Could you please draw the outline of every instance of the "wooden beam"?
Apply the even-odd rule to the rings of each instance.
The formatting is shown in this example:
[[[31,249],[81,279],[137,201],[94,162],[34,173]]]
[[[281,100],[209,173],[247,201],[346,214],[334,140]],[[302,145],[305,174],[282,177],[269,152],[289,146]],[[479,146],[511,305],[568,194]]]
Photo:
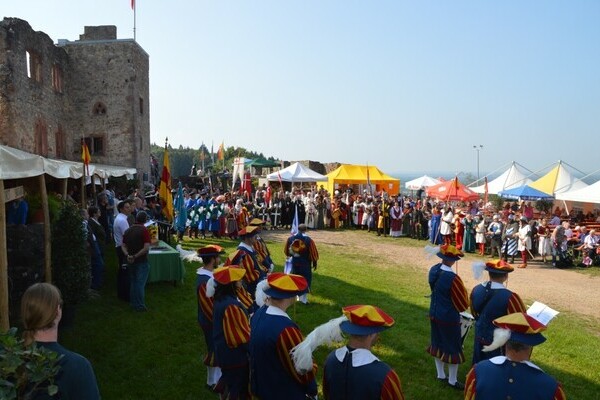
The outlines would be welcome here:
[[[22,186],[6,189],[3,190],[4,194],[4,199],[2,204],[10,202],[16,199],[24,196],[24,187]]]
[[[64,178],[66,179],[62,179],[62,186],[61,191],[62,199],[65,200],[67,199],[68,182],[68,178]]]
[[[45,278],[45,282],[52,282],[51,259],[51,230],[49,213],[48,198],[46,187],[45,175],[43,174],[39,176],[39,191],[40,189],[42,207],[44,218],[44,256]]]
[[[6,232],[6,225],[5,200],[4,181],[0,179],[0,332],[6,332],[10,328],[9,313],[8,273],[7,249]]]

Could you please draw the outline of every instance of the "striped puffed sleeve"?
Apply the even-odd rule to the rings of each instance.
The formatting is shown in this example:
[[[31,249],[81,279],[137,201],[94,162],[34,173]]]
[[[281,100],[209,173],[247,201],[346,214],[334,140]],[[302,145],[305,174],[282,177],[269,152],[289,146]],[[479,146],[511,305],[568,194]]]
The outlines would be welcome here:
[[[236,250],[236,253],[225,261],[225,266],[234,264],[234,262],[237,262],[239,267],[244,269],[246,272],[244,276],[244,280],[248,283],[252,283],[257,280],[260,275],[260,272],[254,268],[254,261],[250,255],[240,250]]]
[[[526,308],[522,300],[518,294],[514,293],[513,292],[511,296],[509,299],[507,306],[507,314],[515,313],[520,312],[525,312],[526,314]]]
[[[403,396],[400,380],[398,376],[394,370],[390,369],[384,380],[381,393],[381,400],[404,400],[404,394]]]
[[[466,311],[469,307],[469,297],[467,291],[461,278],[457,274],[452,281],[451,290],[451,298],[454,308],[459,312]]]
[[[249,292],[243,287],[238,287],[236,290],[236,294],[238,299],[242,305],[247,309],[245,310],[250,310],[253,304],[253,300]]]
[[[466,377],[464,393],[464,400],[475,400],[476,398],[476,394],[475,390],[476,386],[476,375],[474,367],[472,367]]]
[[[554,395],[553,400],[566,400],[566,394],[565,394],[561,384],[559,383],[557,387]]]
[[[310,260],[314,265],[318,261],[319,257],[318,251],[315,242],[311,239],[308,241],[310,242],[309,247],[309,256]]]
[[[303,338],[300,331],[297,327],[291,326],[283,329],[278,338],[276,347],[279,358],[287,373],[295,380],[301,384],[306,385],[315,382],[315,374],[317,367],[313,362],[313,369],[304,374],[300,375],[296,370],[293,362],[291,358],[290,352],[294,347],[302,342]],[[316,390],[316,382],[314,386]]]
[[[198,299],[200,308],[205,317],[211,322],[213,321],[213,306],[214,302],[213,298],[209,298],[206,294],[206,289],[207,285],[206,282],[199,285],[198,290]]]
[[[235,348],[241,345],[249,343],[250,337],[250,326],[248,316],[240,306],[230,304],[225,311],[223,321],[223,327],[226,344],[230,348]]]

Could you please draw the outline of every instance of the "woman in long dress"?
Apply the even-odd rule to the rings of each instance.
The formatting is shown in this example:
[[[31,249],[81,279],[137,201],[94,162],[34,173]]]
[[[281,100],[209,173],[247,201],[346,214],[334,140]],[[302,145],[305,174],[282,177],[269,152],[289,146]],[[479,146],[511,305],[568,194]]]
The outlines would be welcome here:
[[[526,217],[521,217],[517,236],[518,238],[518,251],[520,251],[522,260],[522,264],[517,267],[520,268],[527,268],[527,254],[530,250],[532,246],[531,235],[531,226],[529,225]]]
[[[401,228],[402,230],[402,221],[403,213],[398,203],[398,201],[394,201],[394,205],[390,209],[390,237],[400,237],[402,233]]]
[[[442,215],[440,209],[435,206],[432,210],[432,214],[431,219],[429,225],[429,241],[435,245],[442,244],[443,241],[440,232],[441,219]]]
[[[475,229],[476,224],[473,218],[472,214],[468,213],[460,222],[464,225],[464,233],[463,250],[466,252],[471,253],[475,252]]]

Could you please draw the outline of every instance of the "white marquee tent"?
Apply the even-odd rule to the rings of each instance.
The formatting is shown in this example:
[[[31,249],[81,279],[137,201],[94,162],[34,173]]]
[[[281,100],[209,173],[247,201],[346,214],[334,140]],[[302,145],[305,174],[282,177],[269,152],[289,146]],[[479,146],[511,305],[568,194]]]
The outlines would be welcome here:
[[[423,175],[423,176],[412,180],[405,183],[405,188],[411,190],[418,190],[424,187],[428,187],[436,185],[440,183],[441,182],[437,179],[430,177],[427,175]]]
[[[297,162],[287,167],[268,175],[266,180],[271,181],[294,182],[318,182],[327,181],[328,177],[318,173],[312,170],[298,162]]]
[[[488,194],[497,194],[501,191],[529,184],[533,181],[524,173],[523,173],[518,163],[513,161],[508,169],[498,177],[488,183]],[[481,194],[485,194],[485,184],[470,188],[475,192]]]

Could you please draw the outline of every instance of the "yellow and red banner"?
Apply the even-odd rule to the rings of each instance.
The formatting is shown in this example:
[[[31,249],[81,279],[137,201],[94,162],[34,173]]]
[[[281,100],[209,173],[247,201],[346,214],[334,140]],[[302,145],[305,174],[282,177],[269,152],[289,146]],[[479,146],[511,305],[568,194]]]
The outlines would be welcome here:
[[[222,142],[218,150],[217,155],[217,160],[224,160],[224,142]]]
[[[91,161],[91,157],[89,149],[86,142],[82,138],[82,160],[86,170],[88,177],[89,175],[89,165]]]
[[[162,171],[160,184],[159,189],[159,196],[163,214],[168,221],[172,223],[174,214],[173,205],[173,198],[171,190],[171,182],[170,167],[168,151],[167,145],[165,145],[165,148],[163,160],[163,167]]]

